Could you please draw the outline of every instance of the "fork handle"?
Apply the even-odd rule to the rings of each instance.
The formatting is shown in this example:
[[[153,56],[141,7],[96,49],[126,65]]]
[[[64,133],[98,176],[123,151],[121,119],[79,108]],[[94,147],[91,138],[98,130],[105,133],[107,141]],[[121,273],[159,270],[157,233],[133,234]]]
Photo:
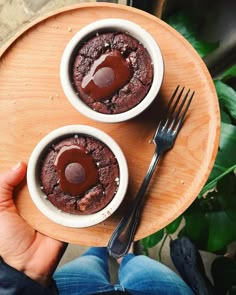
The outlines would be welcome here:
[[[117,226],[112,235],[109,241],[107,246],[109,254],[116,259],[125,255],[128,251],[132,242],[133,242],[135,233],[139,223],[141,211],[144,199],[145,193],[154,172],[157,164],[160,157],[160,153],[156,150],[154,154],[149,167],[138,192],[135,199],[131,205],[130,209],[123,217]]]

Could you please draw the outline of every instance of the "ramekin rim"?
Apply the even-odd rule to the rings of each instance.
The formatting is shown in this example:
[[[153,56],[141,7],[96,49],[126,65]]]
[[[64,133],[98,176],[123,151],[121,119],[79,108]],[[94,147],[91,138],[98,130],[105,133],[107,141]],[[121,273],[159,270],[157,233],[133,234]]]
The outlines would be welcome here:
[[[129,20],[118,18],[107,18],[98,20],[89,24],[84,27],[73,36],[66,46],[62,56],[60,67],[60,78],[63,90],[67,98],[77,111],[96,121],[108,123],[118,123],[135,117],[143,111],[155,100],[163,82],[164,74],[164,59],[159,45],[151,34],[139,25]],[[154,72],[152,84],[145,98],[133,108],[125,112],[117,114],[103,114],[91,109],[79,98],[71,82],[70,75],[70,64],[71,56],[78,43],[95,30],[105,30],[107,29],[111,30],[113,29],[125,31],[129,33],[142,43],[142,44],[148,51],[152,60]]]
[[[67,125],[53,130],[41,139],[35,147],[30,157],[27,172],[27,183],[29,192],[32,199],[39,211],[51,220],[59,224],[70,227],[75,227],[79,228],[92,226],[103,221],[116,211],[124,199],[128,184],[128,166],[123,152],[115,140],[109,135],[100,129],[87,125]],[[86,134],[99,140],[108,146],[114,154],[118,162],[120,173],[120,183],[116,195],[106,207],[96,213],[85,215],[79,215],[62,212],[48,201],[45,194],[39,186],[39,182],[37,178],[37,167],[39,164],[40,158],[45,149],[56,140],[73,134]]]

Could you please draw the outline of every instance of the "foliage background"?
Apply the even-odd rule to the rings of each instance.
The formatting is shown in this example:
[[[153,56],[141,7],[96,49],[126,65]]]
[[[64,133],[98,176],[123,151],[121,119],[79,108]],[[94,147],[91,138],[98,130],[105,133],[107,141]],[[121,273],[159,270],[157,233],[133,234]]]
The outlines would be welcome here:
[[[226,255],[229,245],[236,240],[236,93],[234,85],[236,80],[236,64],[229,68],[221,75],[213,80],[217,93],[219,101],[221,116],[221,129],[220,142],[217,155],[214,166],[206,183],[192,205],[179,217],[166,227],[142,240],[145,254],[149,256],[149,249],[161,242],[158,256],[160,261],[163,247],[168,237],[171,239],[171,234],[178,233],[179,238],[186,236],[201,250],[220,255]],[[192,22],[192,18],[182,12],[178,12],[164,20],[185,37],[191,44],[199,54],[203,58],[219,47],[219,43],[209,43],[200,40],[198,35],[197,28]],[[220,257],[213,263],[212,272],[215,283],[223,281],[228,287],[234,283],[236,284],[236,261],[231,262]],[[222,273],[222,267],[223,267],[225,276]],[[233,256],[235,260],[235,252]]]

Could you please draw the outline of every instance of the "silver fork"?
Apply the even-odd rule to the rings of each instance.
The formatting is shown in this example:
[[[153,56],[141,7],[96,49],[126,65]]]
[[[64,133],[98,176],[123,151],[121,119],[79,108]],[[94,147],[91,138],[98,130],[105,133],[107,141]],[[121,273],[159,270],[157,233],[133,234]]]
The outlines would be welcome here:
[[[122,257],[127,253],[134,238],[135,233],[139,223],[141,210],[144,200],[145,193],[161,155],[173,147],[177,136],[182,126],[184,118],[190,105],[195,92],[190,95],[190,88],[186,93],[181,103],[180,100],[184,91],[184,86],[179,92],[179,86],[177,86],[167,106],[163,117],[158,126],[152,141],[155,145],[155,151],[146,175],[134,200],[130,207],[130,210],[124,215],[114,231],[108,243],[107,247],[110,255],[116,258]],[[176,101],[174,100],[177,95]]]

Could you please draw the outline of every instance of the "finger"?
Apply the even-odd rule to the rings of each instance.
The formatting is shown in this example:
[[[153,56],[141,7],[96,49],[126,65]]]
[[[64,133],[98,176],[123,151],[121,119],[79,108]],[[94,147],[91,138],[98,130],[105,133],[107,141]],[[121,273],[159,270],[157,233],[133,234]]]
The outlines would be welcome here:
[[[12,193],[15,187],[24,179],[26,172],[26,164],[23,162],[19,162],[18,164],[3,174],[0,175],[0,202],[8,200],[8,199],[12,198]]]

